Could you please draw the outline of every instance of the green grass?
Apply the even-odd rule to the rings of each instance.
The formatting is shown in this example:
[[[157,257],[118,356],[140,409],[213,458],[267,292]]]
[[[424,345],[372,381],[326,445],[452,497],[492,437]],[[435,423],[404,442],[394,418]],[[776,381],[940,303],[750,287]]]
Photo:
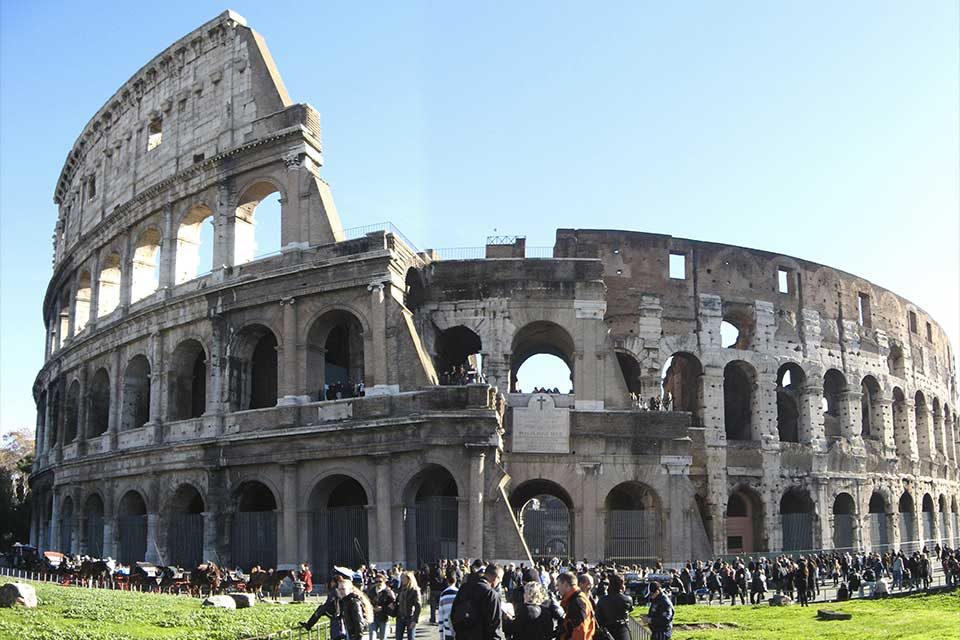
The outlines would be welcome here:
[[[841,603],[816,603],[804,608],[794,605],[786,607],[772,607],[768,605],[725,607],[698,605],[676,607],[675,624],[708,623],[735,623],[739,628],[703,630],[674,630],[673,640],[788,640],[792,639],[817,640],[960,640],[960,591],[931,595],[919,595],[878,600],[858,600]],[[853,613],[853,618],[848,621],[819,621],[816,616],[818,608]],[[637,614],[644,614],[646,609],[638,609]]]
[[[253,608],[233,611],[201,607],[198,598],[101,590],[33,583],[37,591],[39,605],[35,610],[18,607],[8,609],[0,608],[0,640],[152,640],[156,639],[213,640],[234,640],[289,628],[312,614],[315,605],[260,603]],[[12,581],[4,577],[0,583]]]

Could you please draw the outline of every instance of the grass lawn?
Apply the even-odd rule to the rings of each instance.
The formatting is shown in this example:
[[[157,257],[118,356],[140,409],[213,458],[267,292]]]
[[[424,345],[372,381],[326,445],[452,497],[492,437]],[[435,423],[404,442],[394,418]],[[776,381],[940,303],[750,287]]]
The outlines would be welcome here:
[[[714,623],[736,623],[737,628],[690,630],[674,630],[673,640],[788,640],[792,639],[817,640],[960,640],[960,590],[944,594],[908,596],[881,600],[858,600],[842,603],[817,603],[805,608],[794,605],[786,607],[772,607],[768,605],[725,607],[698,605],[676,607],[675,624]],[[851,613],[854,617],[848,621],[819,621],[816,617],[817,610],[822,608]],[[638,614],[644,614],[646,609],[637,609]]]
[[[200,600],[188,597],[100,590],[32,583],[37,591],[39,605],[37,609],[13,608],[0,608],[0,640],[14,639],[31,640],[145,640],[149,639],[232,640],[268,633],[291,627],[312,614],[315,605],[260,603],[253,608],[234,611],[200,607]],[[12,581],[8,578],[0,578],[0,583]]]

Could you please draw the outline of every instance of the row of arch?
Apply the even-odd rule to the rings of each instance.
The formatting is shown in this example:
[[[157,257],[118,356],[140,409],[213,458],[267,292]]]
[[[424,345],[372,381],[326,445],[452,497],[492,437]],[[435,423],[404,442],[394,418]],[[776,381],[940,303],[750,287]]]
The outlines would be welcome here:
[[[239,265],[280,250],[280,224],[284,201],[282,187],[271,179],[259,178],[242,190],[232,214],[218,222],[213,210],[206,204],[193,205],[173,224],[172,237],[167,241],[160,224],[148,225],[137,233],[127,251],[120,242],[107,247],[94,265],[80,267],[56,298],[52,315],[48,320],[48,356],[60,348],[72,337],[81,334],[91,321],[111,316],[125,301],[132,304],[151,296],[159,289],[179,285],[222,265]],[[171,252],[168,260],[162,259],[165,251]]]

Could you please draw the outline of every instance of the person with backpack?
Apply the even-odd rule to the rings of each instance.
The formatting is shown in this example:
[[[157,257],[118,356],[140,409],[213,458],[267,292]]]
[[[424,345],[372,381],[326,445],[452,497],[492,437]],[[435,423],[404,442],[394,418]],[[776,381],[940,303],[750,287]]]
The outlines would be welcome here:
[[[504,570],[496,564],[489,564],[482,573],[475,573],[469,576],[461,587],[452,605],[451,620],[456,640],[505,640],[502,627],[502,616],[499,589]]]
[[[594,610],[588,596],[577,587],[577,577],[572,573],[566,572],[559,575],[556,580],[558,590],[561,596],[561,605],[564,610],[565,616],[560,629],[559,640],[594,640],[596,625]]]
[[[343,640],[362,640],[363,636],[373,619],[373,608],[369,600],[363,592],[355,589],[353,583],[344,579],[338,586],[338,593],[341,605],[341,612],[344,635],[339,636]]]
[[[416,627],[419,620],[422,604],[420,589],[414,571],[406,571],[401,574],[400,583],[400,588],[396,604],[396,640],[414,640]]]
[[[630,635],[627,620],[633,607],[633,599],[624,594],[624,580],[618,573],[611,573],[608,578],[609,586],[609,592],[599,599],[596,608],[596,618],[598,627],[597,637],[602,639],[601,629],[609,636],[603,640],[630,640]]]
[[[388,619],[395,605],[396,598],[394,593],[386,583],[386,576],[378,573],[368,597],[373,605],[373,620],[369,630],[369,640],[385,640]]]

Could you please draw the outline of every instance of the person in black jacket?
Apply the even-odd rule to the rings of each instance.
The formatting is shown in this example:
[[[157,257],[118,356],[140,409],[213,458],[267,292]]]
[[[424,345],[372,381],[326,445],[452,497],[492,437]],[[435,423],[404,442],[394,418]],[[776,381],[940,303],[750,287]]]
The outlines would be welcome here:
[[[609,592],[598,600],[596,611],[597,624],[607,630],[614,640],[630,640],[630,636],[627,619],[633,607],[633,599],[624,594],[624,581],[620,575],[613,573],[608,576],[609,586]]]
[[[343,640],[363,640],[363,636],[368,627],[365,611],[365,604],[362,600],[363,596],[355,591],[353,583],[347,580],[343,580],[338,587],[338,595],[340,596],[341,610],[344,632]]]
[[[502,618],[500,598],[498,588],[503,575],[503,569],[495,564],[489,564],[483,573],[470,575],[460,589],[452,605],[451,618],[457,640],[505,640],[502,627]]]
[[[539,582],[529,582],[523,585],[523,600],[521,604],[515,607],[515,617],[504,621],[503,627],[507,637],[513,640],[552,640],[554,627],[550,609],[541,606],[547,601],[546,591]]]

